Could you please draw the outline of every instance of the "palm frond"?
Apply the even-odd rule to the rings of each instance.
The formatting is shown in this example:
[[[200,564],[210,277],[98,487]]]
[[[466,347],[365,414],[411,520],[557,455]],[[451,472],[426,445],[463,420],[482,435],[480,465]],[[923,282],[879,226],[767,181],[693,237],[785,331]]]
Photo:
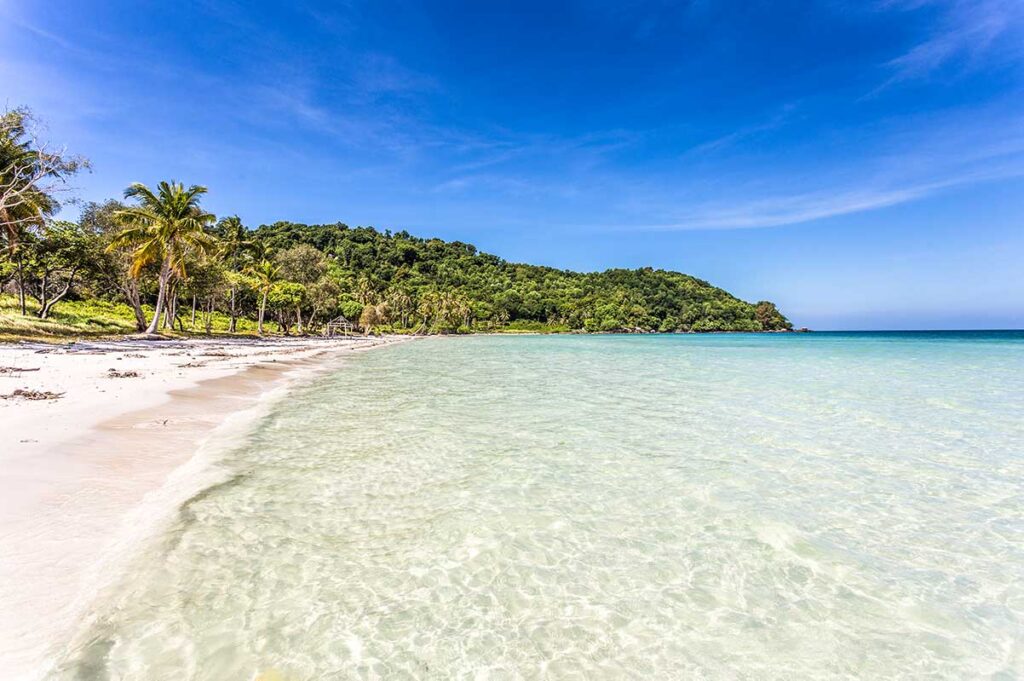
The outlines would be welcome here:
[[[157,239],[152,239],[139,246],[132,254],[132,262],[129,271],[129,276],[133,278],[138,278],[141,270],[150,264],[160,259],[163,250],[160,243]]]

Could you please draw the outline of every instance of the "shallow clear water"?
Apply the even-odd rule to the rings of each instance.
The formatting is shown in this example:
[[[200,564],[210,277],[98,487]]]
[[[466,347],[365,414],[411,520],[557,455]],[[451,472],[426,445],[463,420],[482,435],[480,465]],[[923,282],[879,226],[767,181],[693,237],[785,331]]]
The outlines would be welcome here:
[[[69,651],[57,679],[172,680],[400,678],[822,678],[1019,678],[1024,663],[1024,334],[811,334],[774,335],[463,338],[425,340],[353,357],[342,369],[297,391],[221,462],[226,480],[191,499],[168,532],[148,546]]]

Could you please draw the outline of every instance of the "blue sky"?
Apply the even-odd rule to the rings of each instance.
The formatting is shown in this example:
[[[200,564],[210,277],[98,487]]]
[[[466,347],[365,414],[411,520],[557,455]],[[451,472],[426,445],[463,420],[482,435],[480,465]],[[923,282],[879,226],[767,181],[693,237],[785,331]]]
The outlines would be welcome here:
[[[94,171],[74,181],[81,199],[117,197],[129,182],[175,179],[209,185],[208,209],[220,214],[238,213],[250,226],[278,220],[359,224],[468,241],[508,259],[583,270],[651,265],[693,273],[750,300],[774,299],[797,324],[819,328],[1024,328],[1024,3],[1019,0],[736,1],[411,2],[200,0],[167,3],[135,0],[0,0],[0,104],[30,106],[48,122],[50,137],[93,160]]]

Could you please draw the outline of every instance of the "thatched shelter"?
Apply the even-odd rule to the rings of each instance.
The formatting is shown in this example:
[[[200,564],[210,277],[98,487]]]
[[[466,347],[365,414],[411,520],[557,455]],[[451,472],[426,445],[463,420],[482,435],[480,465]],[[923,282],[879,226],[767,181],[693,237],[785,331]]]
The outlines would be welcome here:
[[[332,337],[336,335],[341,335],[348,336],[357,330],[356,325],[351,322],[344,316],[339,316],[328,322],[325,328],[325,336]]]

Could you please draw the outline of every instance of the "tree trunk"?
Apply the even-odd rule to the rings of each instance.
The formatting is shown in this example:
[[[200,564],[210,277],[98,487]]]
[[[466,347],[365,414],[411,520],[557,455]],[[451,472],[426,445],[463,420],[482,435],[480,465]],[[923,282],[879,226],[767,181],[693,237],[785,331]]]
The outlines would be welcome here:
[[[27,315],[26,300],[23,264],[23,257],[19,249],[17,261],[17,273],[19,296],[21,315]]]
[[[144,311],[141,306],[141,298],[138,289],[138,282],[134,279],[129,278],[122,281],[121,288],[124,295],[129,304],[132,308],[135,316],[137,332],[142,332],[146,330],[147,326],[147,322]]]
[[[303,323],[301,313],[301,308],[297,306],[296,308],[297,330],[297,335],[303,335]]]
[[[41,318],[43,318],[43,312],[47,307],[47,302],[49,282],[49,272],[44,270],[43,276],[41,278],[41,283],[38,296],[36,296],[40,306],[40,309],[37,314]]]
[[[265,289],[262,296],[259,312],[258,323],[258,335],[263,335],[263,324],[269,289]]]
[[[229,333],[236,333],[236,290],[235,285],[233,282],[230,291],[230,312]]]
[[[75,275],[77,274],[78,268],[76,267],[71,272],[65,285],[59,294],[47,300],[42,306],[39,313],[40,319],[47,319],[53,307],[68,294],[73,283]]]
[[[176,309],[177,293],[174,284],[169,283],[167,291],[165,295],[165,307],[164,328],[173,330],[173,325],[176,315]]]
[[[191,322],[191,327],[193,331],[195,329],[196,313],[196,308],[197,300],[195,292],[193,295],[192,305]]]
[[[165,261],[162,266],[159,278],[158,296],[154,310],[154,316],[146,330],[146,334],[155,334],[159,326],[161,316],[165,303],[166,290],[170,273],[169,264]]]

